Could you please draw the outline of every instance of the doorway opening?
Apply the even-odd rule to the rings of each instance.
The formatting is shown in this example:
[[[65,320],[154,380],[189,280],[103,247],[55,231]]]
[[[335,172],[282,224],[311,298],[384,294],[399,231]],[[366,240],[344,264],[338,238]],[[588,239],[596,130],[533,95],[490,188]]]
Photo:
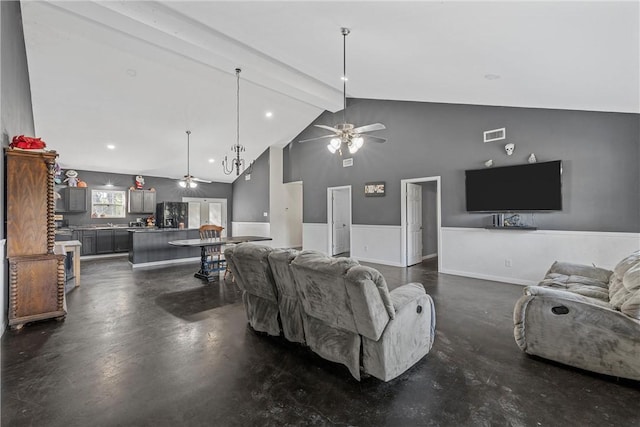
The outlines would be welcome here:
[[[219,225],[224,228],[221,233],[222,238],[228,236],[227,229],[227,199],[221,198],[203,198],[183,197],[181,201],[187,202],[189,206],[188,213],[188,228],[193,229],[197,229],[202,225],[210,224]]]
[[[285,236],[286,247],[298,249],[302,250],[303,224],[303,185],[301,180],[296,182],[285,183],[284,187],[286,195],[285,220],[285,230],[282,231]]]
[[[327,190],[327,222],[328,228],[328,249],[327,253],[331,256],[339,255],[342,256],[349,256],[351,252],[351,241],[352,209],[351,186],[341,186],[339,187],[329,187]]]
[[[441,259],[438,255],[441,247],[441,183],[440,176],[401,180],[401,216],[402,240],[401,247],[404,266],[409,266],[421,263],[425,265],[431,264],[434,270],[441,271]]]

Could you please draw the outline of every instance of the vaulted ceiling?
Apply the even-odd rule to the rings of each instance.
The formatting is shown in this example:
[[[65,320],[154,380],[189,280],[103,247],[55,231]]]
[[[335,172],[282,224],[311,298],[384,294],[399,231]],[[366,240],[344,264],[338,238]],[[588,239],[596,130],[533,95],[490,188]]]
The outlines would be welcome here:
[[[243,156],[250,162],[271,145],[284,146],[325,110],[336,111],[342,109],[342,26],[352,30],[347,39],[348,97],[380,99],[640,113],[639,2],[361,2],[316,2],[230,1],[162,2],[64,1],[60,2],[21,2],[36,131],[52,149],[59,151],[62,167],[180,178],[187,169],[186,130],[191,130],[191,173],[198,178],[231,183],[236,176],[222,173],[221,161],[236,141],[236,67],[242,68],[240,87],[240,143],[247,147]]]

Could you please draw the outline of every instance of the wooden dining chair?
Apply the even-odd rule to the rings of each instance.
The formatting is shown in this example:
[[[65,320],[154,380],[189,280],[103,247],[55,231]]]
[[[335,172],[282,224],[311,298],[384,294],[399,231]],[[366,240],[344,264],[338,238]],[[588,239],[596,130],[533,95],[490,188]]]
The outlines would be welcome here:
[[[223,250],[222,246],[211,246],[206,248],[206,254],[207,258],[206,261],[212,268],[210,269],[219,271],[226,266],[223,257]],[[218,240],[221,239],[221,234],[225,227],[210,224],[200,226],[199,233],[201,239],[214,239]]]

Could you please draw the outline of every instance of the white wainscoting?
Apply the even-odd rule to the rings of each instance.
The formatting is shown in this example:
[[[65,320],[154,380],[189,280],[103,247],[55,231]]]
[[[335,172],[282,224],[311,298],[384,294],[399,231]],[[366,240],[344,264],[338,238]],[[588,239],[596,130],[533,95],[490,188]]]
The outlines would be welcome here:
[[[493,230],[470,228],[442,227],[442,246],[439,251],[442,273],[527,285],[538,283],[542,278],[552,263],[557,260],[585,264],[591,264],[611,270],[621,259],[640,248],[640,233],[591,232],[587,231],[526,230]]]
[[[6,258],[5,247],[6,243],[6,239],[0,239],[0,279],[2,283],[2,288],[0,292],[0,304],[2,315],[1,313],[0,326],[0,335],[1,337],[6,328],[8,315],[7,308],[8,307],[7,302],[5,299],[8,294],[8,282],[6,273],[5,269],[8,262]]]
[[[269,222],[237,222],[233,221],[232,224],[232,236],[254,236],[271,237],[270,224]],[[268,241],[263,242],[259,243],[269,245]]]
[[[326,223],[303,223],[303,243],[302,241],[303,250],[315,250],[324,253],[328,253],[328,229]]]
[[[351,230],[351,257],[355,258],[362,261],[394,266],[403,266],[400,249],[402,244],[401,240],[402,226],[375,225],[353,224]]]

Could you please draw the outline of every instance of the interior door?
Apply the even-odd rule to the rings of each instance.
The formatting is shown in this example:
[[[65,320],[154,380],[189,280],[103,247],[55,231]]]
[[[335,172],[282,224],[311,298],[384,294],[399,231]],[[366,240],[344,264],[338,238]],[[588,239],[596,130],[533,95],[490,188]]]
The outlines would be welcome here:
[[[350,193],[348,189],[337,189],[332,191],[332,198],[333,244],[332,255],[348,252],[350,248],[350,202],[349,197]]]
[[[407,201],[407,263],[408,266],[419,264],[422,260],[422,188],[419,184],[407,183],[407,189],[406,193]]]

